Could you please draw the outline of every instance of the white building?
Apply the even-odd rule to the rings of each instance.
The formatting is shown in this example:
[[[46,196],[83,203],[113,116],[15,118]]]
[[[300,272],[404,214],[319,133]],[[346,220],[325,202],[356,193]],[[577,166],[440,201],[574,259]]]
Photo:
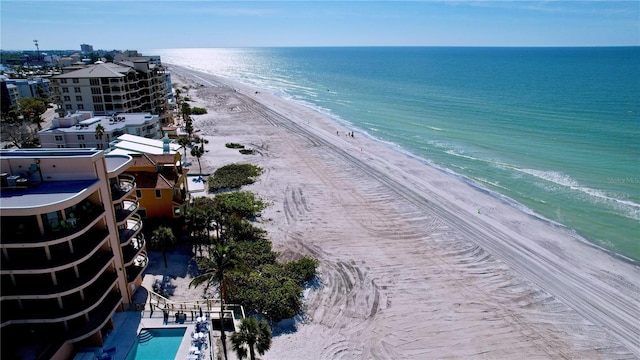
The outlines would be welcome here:
[[[147,113],[124,113],[111,116],[95,116],[89,111],[85,111],[58,118],[52,119],[52,127],[39,132],[40,141],[42,148],[89,148],[106,149],[111,141],[124,134],[129,134],[151,139],[160,139],[162,134],[158,115],[154,115]],[[99,125],[103,126],[101,131],[97,131]]]

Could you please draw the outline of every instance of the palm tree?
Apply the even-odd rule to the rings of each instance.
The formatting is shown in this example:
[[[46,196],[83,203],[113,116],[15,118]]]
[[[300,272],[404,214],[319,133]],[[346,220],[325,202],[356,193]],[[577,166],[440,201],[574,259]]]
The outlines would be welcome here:
[[[199,172],[201,176],[202,174],[200,158],[204,155],[204,149],[202,146],[198,146],[196,145],[192,147],[191,151],[191,155],[197,158],[198,163],[199,167]]]
[[[249,351],[249,360],[256,360],[255,352],[262,355],[271,348],[271,330],[267,322],[263,318],[259,323],[255,317],[247,317],[242,319],[239,327],[239,331],[232,334],[230,338],[233,348],[236,352],[240,360],[247,358],[247,347]]]
[[[96,136],[99,138],[101,143],[102,143],[102,140],[105,133],[105,129],[103,125],[102,124],[98,124],[96,127],[95,132]]]
[[[152,235],[151,242],[154,247],[158,247],[162,250],[165,266],[165,268],[168,267],[166,253],[166,249],[170,246],[174,244],[176,239],[173,233],[171,228],[161,226],[153,231]]]
[[[189,287],[196,287],[204,283],[207,289],[214,283],[218,284],[219,288],[220,304],[220,324],[221,338],[225,359],[227,358],[226,345],[226,337],[224,329],[224,303],[226,296],[229,280],[224,276],[231,272],[237,271],[241,268],[241,264],[235,253],[229,246],[220,243],[209,246],[208,256],[199,258],[198,261],[198,266],[202,273],[194,278],[189,284]]]
[[[191,144],[191,140],[188,137],[182,136],[178,138],[178,144],[182,147],[184,152],[184,155],[183,166],[185,162],[186,164],[187,158],[187,154],[186,150],[187,146]]]

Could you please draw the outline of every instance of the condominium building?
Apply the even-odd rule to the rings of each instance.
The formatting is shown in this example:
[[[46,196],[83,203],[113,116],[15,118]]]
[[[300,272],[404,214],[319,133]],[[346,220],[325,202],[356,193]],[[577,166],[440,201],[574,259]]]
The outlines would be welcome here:
[[[114,63],[98,63],[81,68],[77,68],[52,77],[51,79],[54,96],[62,111],[73,112],[80,110],[94,111],[97,115],[110,115],[114,113],[134,113],[147,112],[159,116],[162,124],[169,122],[169,114],[167,102],[167,90],[165,69],[160,65],[153,64],[146,60],[136,60]]]
[[[162,135],[159,116],[148,113],[124,113],[111,116],[96,116],[90,111],[79,111],[74,114],[52,119],[52,124],[50,128],[39,132],[40,143],[43,148],[90,148],[105,149],[109,147],[109,143],[125,133],[152,139],[159,139]]]
[[[142,219],[136,214],[138,204],[135,194],[135,179],[124,173],[133,161],[128,155],[105,155],[102,151],[93,149],[13,149],[0,151],[1,190],[0,194],[1,256],[0,330],[2,359],[69,359],[79,347],[103,346],[103,339],[114,328],[113,317],[115,312],[134,308],[132,297],[142,283],[142,274],[148,263],[144,238],[141,233]]]
[[[8,83],[0,78],[0,103],[3,112],[11,110],[18,110],[19,100],[20,96],[18,87],[16,85]]]
[[[14,109],[18,109],[18,100],[21,98],[40,98],[49,99],[51,95],[50,80],[42,78],[24,79],[10,79],[3,75],[0,75],[0,83],[1,83],[3,107],[8,106]]]
[[[93,46],[88,44],[82,44],[80,45],[81,49],[81,52],[84,53],[90,53],[94,51]]]

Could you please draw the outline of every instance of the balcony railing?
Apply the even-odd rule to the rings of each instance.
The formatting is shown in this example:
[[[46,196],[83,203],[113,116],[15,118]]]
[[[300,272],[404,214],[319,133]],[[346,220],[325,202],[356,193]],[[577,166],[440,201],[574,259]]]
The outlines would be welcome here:
[[[130,218],[126,220],[126,228],[120,230],[119,234],[120,244],[123,245],[127,245],[133,238],[135,236],[140,232],[143,226],[142,218],[137,214],[133,214]]]
[[[104,208],[100,205],[93,204],[91,208],[84,206],[78,206],[73,214],[73,218],[69,217],[63,221],[59,221],[56,227],[46,224],[44,237],[40,234],[37,226],[27,228],[16,225],[16,230],[12,232],[3,232],[2,240],[0,243],[0,248],[31,247],[38,247],[46,245],[54,245],[61,242],[67,241],[87,231],[89,227],[93,226],[96,220],[104,214]]]
[[[20,306],[18,300],[6,300],[2,301],[2,326],[12,323],[45,322],[56,322],[70,320],[86,313],[94,309],[109,295],[117,281],[117,276],[114,274],[107,274],[99,279],[83,290],[84,297],[79,292],[62,297],[62,308],[59,307],[59,303],[56,299],[38,300],[21,300],[22,306]]]
[[[122,248],[123,258],[123,262],[126,267],[132,264],[136,261],[140,262],[138,256],[145,248],[145,240],[143,234],[139,234],[131,243],[127,245]]]
[[[126,267],[127,277],[127,282],[130,283],[134,282],[139,275],[145,270],[148,264],[148,258],[146,252],[142,251],[135,259],[132,265]]]
[[[10,299],[15,298],[26,299],[31,297],[44,298],[52,298],[65,295],[74,290],[86,287],[95,281],[100,276],[104,276],[104,272],[113,258],[112,252],[98,252],[91,257],[88,261],[78,265],[78,278],[73,270],[58,272],[55,273],[57,284],[54,284],[51,274],[36,274],[14,275],[16,284],[15,287],[9,277],[3,278],[2,285],[2,299]]]
[[[137,197],[130,195],[123,201],[119,204],[114,204],[114,206],[118,205],[116,209],[116,223],[120,223],[131,217],[134,213],[138,210],[139,206]]]
[[[38,248],[24,248],[6,249],[7,253],[2,263],[2,267],[0,273],[5,274],[13,273],[17,274],[24,273],[43,273],[63,270],[73,266],[83,259],[90,257],[90,255],[98,251],[98,248],[105,242],[109,235],[107,230],[94,228],[69,242],[62,243],[52,246],[48,246],[50,256],[47,258],[47,253],[44,247]]]
[[[131,175],[127,174],[120,174],[117,179],[117,184],[112,184],[111,188],[112,194],[112,201],[116,202],[126,196],[130,195],[136,187],[135,177]]]
[[[70,342],[76,342],[85,339],[103,327],[111,317],[118,307],[122,303],[122,299],[121,295],[112,292],[103,300],[101,304],[89,313],[89,322],[80,323],[79,326],[70,326],[69,330],[66,332],[67,338]]]

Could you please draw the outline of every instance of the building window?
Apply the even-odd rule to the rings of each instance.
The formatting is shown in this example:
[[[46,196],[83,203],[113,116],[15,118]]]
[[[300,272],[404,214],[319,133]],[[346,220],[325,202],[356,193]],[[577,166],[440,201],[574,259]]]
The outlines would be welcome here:
[[[55,141],[61,141],[63,140],[63,136],[57,135],[55,137]]]
[[[137,199],[142,198],[142,194],[141,190],[137,189],[136,190],[136,197],[139,198]]]
[[[181,211],[180,207],[173,207],[173,216],[175,217],[179,217],[181,215]]]
[[[82,101],[82,96],[76,96],[76,101]]]
[[[81,92],[81,88],[79,87],[74,87],[74,91],[75,93],[79,93]]]
[[[65,106],[66,110],[72,110],[72,106],[70,104],[66,104]]]
[[[94,86],[97,85],[99,86],[100,84],[100,79],[90,79],[90,85]]]
[[[79,147],[80,148],[86,148],[86,144],[82,143],[84,144],[80,144]]]
[[[71,101],[70,98],[70,96],[64,96],[64,101]]]
[[[94,103],[98,103],[102,102],[102,97],[100,96],[92,96],[92,99]]]
[[[57,148],[64,148],[64,145],[57,145]]]
[[[60,79],[60,83],[62,84],[66,84],[67,83],[67,79]]]
[[[78,104],[78,110],[84,110],[84,105],[82,104]]]
[[[91,88],[91,93],[95,95],[97,95],[101,94],[101,89],[99,88]]]
[[[162,198],[162,194],[161,190],[156,189],[155,192],[155,193],[156,198],[160,198],[158,199]]]
[[[72,81],[74,83],[79,83],[79,79],[77,78],[73,78]]]
[[[84,135],[77,135],[77,139],[80,140],[84,140]]]
[[[103,112],[104,110],[104,106],[101,104],[94,104],[95,111],[99,112]]]
[[[62,90],[63,93],[69,93],[69,88],[65,87],[63,87]]]

